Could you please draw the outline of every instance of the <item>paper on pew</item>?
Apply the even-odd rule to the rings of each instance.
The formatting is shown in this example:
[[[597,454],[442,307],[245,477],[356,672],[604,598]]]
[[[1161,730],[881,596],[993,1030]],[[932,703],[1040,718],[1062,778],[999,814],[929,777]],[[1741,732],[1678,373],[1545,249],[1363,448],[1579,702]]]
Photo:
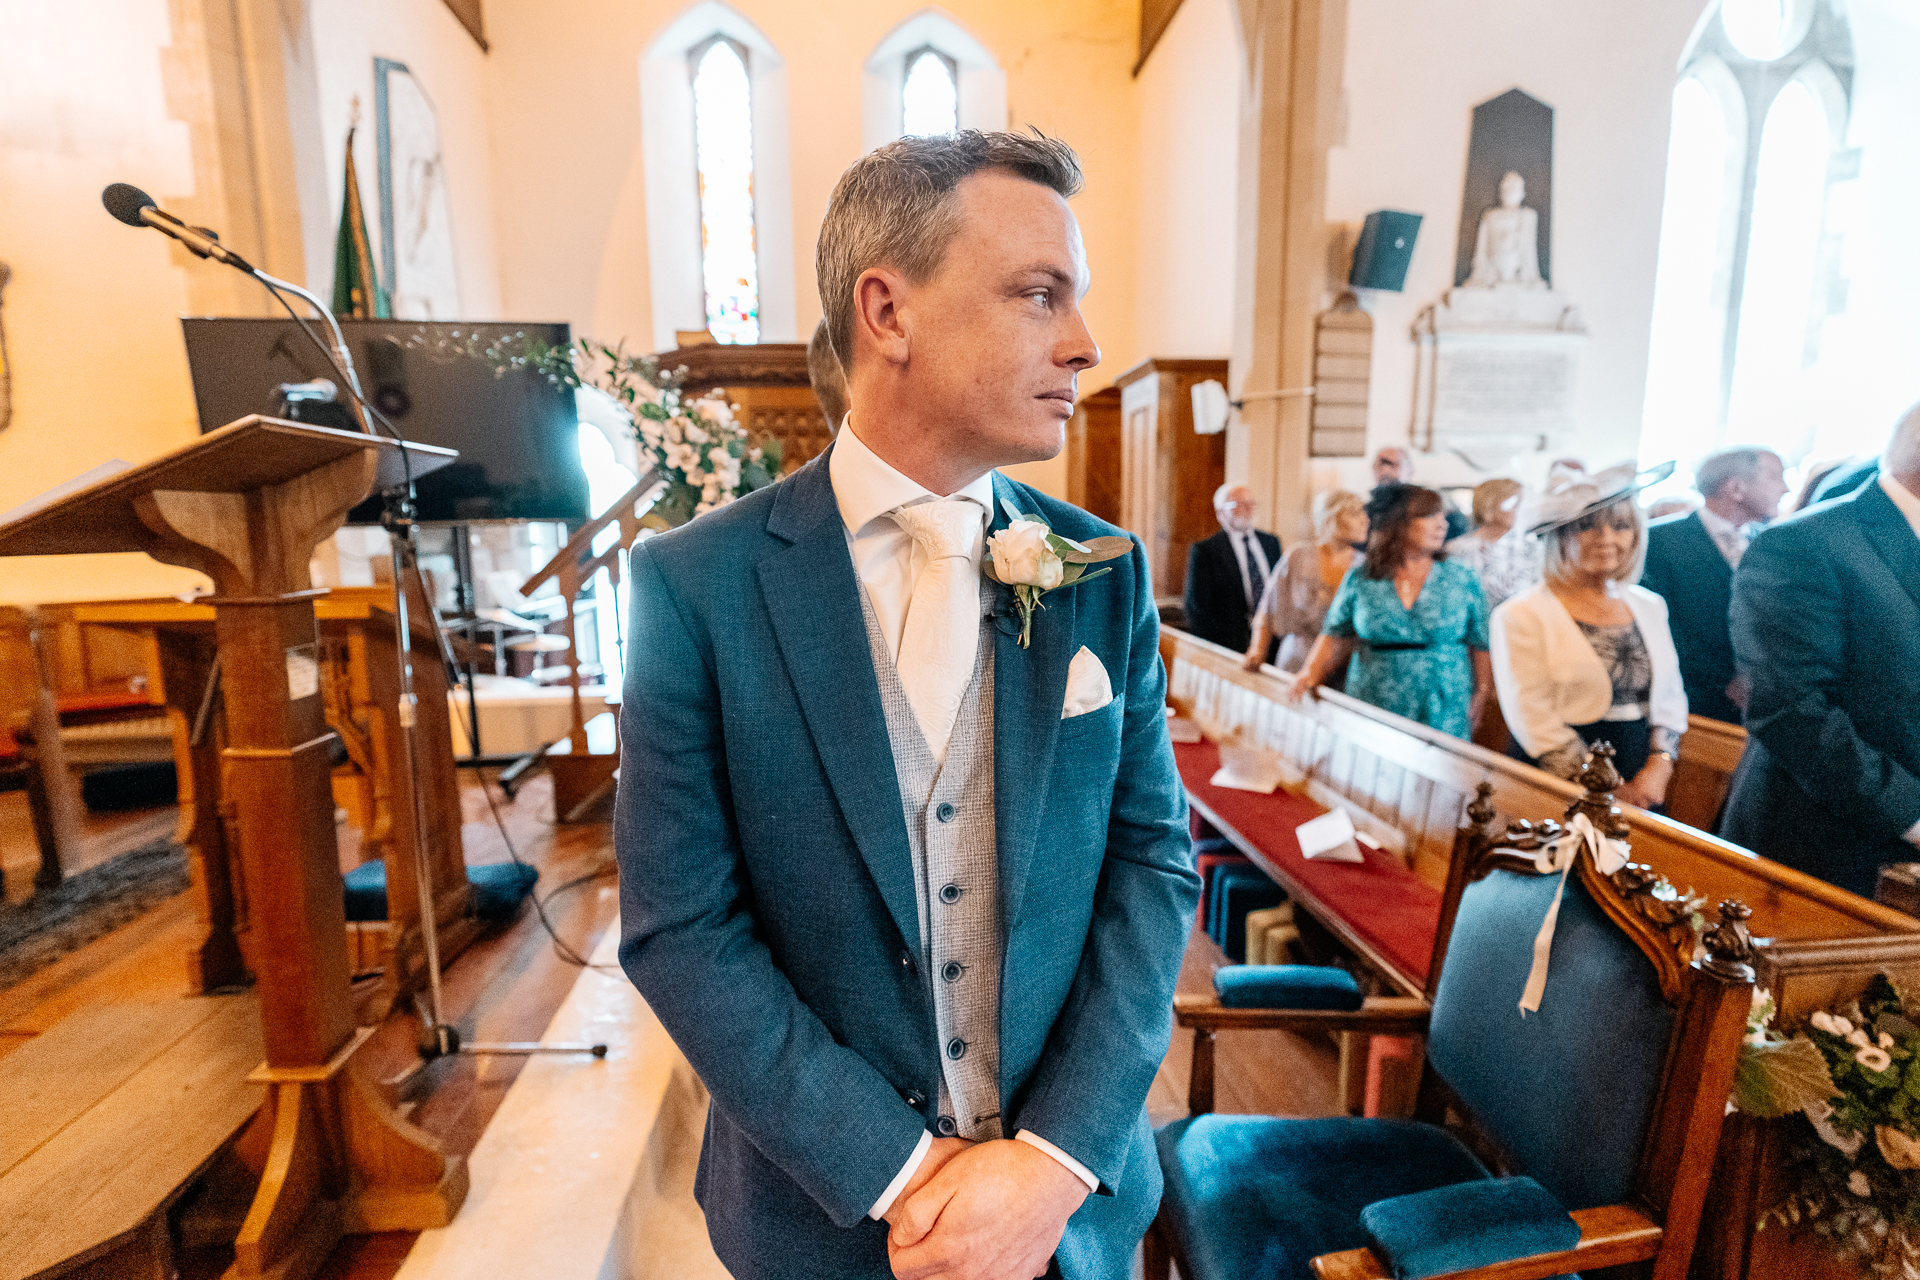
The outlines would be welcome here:
[[[1268,748],[1223,741],[1219,745],[1222,766],[1210,779],[1211,785],[1271,795],[1285,780],[1278,754]]]
[[[1296,837],[1302,853],[1308,859],[1358,863],[1365,862],[1356,842],[1356,831],[1349,815],[1344,809],[1336,808],[1326,814],[1296,827]]]

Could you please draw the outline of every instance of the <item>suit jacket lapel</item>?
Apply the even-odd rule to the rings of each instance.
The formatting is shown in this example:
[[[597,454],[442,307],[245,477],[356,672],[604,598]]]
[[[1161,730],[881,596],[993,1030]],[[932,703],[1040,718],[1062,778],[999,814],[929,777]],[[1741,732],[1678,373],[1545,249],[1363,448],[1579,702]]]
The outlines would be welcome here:
[[[1896,579],[1916,604],[1920,606],[1920,542],[1904,515],[1875,478],[1859,491],[1852,501],[1867,542],[1892,571]]]
[[[1729,594],[1733,569],[1697,511],[1686,518],[1696,542],[1695,555],[1699,557],[1702,564],[1716,566],[1702,571],[1711,578],[1712,584],[1719,591]]]
[[[816,750],[852,836],[906,945],[918,952],[920,933],[910,850],[895,769],[855,575],[824,454],[781,484],[767,530],[792,545],[758,565],[759,583],[780,649]]]
[[[1049,787],[1069,664],[1074,654],[1078,588],[1047,593],[1033,620],[1029,649],[1018,645],[1019,627],[1011,588],[1000,586],[996,590],[995,665],[995,787],[996,837],[1004,927],[1010,930],[1017,921],[1042,817],[1042,807]],[[1022,488],[995,474],[996,513],[991,528],[996,531],[1010,524],[1004,505],[1008,499],[1023,510],[1028,508]]]

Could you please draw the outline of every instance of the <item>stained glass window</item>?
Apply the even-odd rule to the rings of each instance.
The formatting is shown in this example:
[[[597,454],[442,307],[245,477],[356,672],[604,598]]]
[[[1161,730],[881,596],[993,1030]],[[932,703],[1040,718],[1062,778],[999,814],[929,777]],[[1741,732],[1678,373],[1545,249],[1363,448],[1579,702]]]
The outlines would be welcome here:
[[[752,344],[759,339],[759,299],[753,199],[752,102],[745,50],[728,39],[717,38],[692,53],[696,161],[699,183],[705,305],[708,329],[719,343]]]
[[[903,134],[907,136],[931,136],[952,134],[958,129],[958,88],[953,60],[929,46],[908,55],[902,90]]]

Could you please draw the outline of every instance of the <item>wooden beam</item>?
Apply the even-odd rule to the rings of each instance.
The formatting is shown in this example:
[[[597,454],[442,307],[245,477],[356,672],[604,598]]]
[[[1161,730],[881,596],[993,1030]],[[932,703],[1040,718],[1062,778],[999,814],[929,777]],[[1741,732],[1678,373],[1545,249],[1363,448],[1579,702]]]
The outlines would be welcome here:
[[[1182,0],[1142,0],[1140,22],[1139,52],[1131,74],[1137,78],[1156,45],[1171,23],[1181,5]]]
[[[482,0],[444,0],[446,6],[476,42],[484,53],[491,50],[484,34]]]

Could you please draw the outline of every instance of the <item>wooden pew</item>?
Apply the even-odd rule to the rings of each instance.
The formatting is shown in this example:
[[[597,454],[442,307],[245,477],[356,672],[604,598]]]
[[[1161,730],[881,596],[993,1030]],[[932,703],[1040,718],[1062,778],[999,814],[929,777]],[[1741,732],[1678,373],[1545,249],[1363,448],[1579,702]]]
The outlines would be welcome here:
[[[1161,653],[1169,672],[1169,702],[1227,729],[1242,726],[1301,773],[1304,792],[1319,803],[1346,808],[1363,831],[1396,838],[1414,875],[1435,889],[1444,887],[1465,808],[1483,782],[1500,821],[1558,819],[1582,793],[1575,784],[1335,692],[1293,705],[1284,702],[1293,677],[1270,666],[1252,674],[1241,669],[1237,654],[1172,628],[1162,628]],[[1677,887],[1715,902],[1731,898],[1749,904],[1759,984],[1774,996],[1783,1026],[1798,1025],[1812,1012],[1859,994],[1878,971],[1911,983],[1920,982],[1920,920],[1864,899],[1669,818],[1623,807],[1635,856],[1654,865]],[[1777,1230],[1754,1237],[1759,1215],[1772,1205],[1778,1160],[1772,1128],[1735,1116],[1724,1141],[1696,1273],[1721,1278],[1818,1275],[1817,1248]],[[1734,730],[1683,743],[1683,757],[1695,751],[1729,770],[1736,760]]]
[[[188,1187],[257,1115],[264,1087],[246,1078],[263,1055],[257,998],[250,996],[190,998],[157,1004],[109,1004],[73,1015],[0,1062],[0,1280],[59,1275],[87,1277],[170,1276],[174,1274],[168,1210]]]

